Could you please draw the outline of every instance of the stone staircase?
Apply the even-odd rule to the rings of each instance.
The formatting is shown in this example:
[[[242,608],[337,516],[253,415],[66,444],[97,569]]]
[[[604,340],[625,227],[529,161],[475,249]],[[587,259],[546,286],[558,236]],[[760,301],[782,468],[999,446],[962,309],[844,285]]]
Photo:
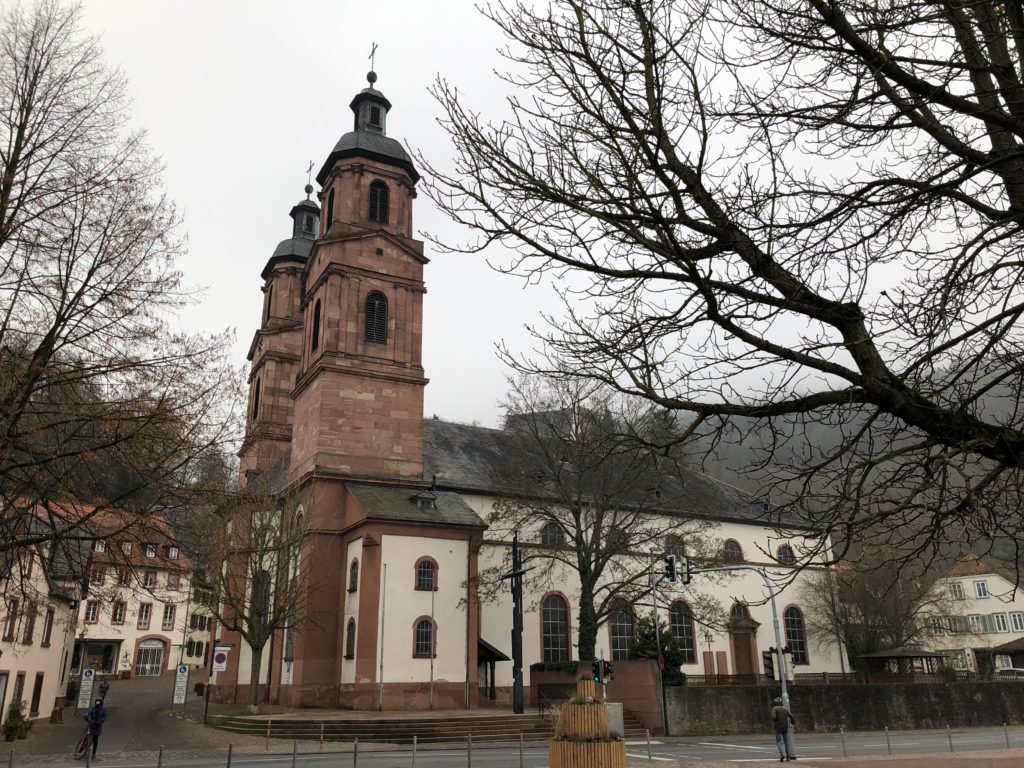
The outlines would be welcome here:
[[[333,714],[332,719],[284,717],[276,720],[272,716],[252,716],[211,718],[211,723],[222,730],[254,736],[266,736],[270,724],[270,738],[294,740],[320,740],[322,729],[325,742],[351,742],[357,738],[364,743],[412,744],[415,735],[419,744],[464,743],[470,734],[474,744],[517,742],[521,733],[526,741],[546,740],[553,736],[552,716],[545,714],[530,714],[516,715],[508,713],[462,717],[438,716],[402,718],[398,715],[375,717],[339,717]],[[625,736],[627,740],[644,739],[645,729],[630,713],[624,712]]]

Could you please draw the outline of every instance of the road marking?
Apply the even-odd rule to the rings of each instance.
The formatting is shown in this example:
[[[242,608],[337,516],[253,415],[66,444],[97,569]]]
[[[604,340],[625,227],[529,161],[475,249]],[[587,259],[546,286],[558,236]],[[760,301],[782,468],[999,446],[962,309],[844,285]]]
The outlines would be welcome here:
[[[749,758],[743,759],[738,758],[726,760],[727,762],[736,763],[759,762],[763,762],[763,758]],[[816,757],[812,758],[799,758],[799,761],[805,762],[816,761],[827,761],[834,758],[829,757]]]
[[[727,748],[745,749],[759,751],[772,751],[772,749],[768,747],[722,743],[702,742],[698,742],[697,745]]]
[[[624,743],[628,746],[641,746],[647,744],[648,742],[644,741],[627,741]],[[651,745],[660,745],[664,744],[662,741],[652,740],[649,742]]]
[[[640,759],[647,759],[657,761],[674,762],[676,758],[661,757],[657,756],[651,756],[649,759],[646,755],[637,753],[629,753],[627,752],[625,756]]]

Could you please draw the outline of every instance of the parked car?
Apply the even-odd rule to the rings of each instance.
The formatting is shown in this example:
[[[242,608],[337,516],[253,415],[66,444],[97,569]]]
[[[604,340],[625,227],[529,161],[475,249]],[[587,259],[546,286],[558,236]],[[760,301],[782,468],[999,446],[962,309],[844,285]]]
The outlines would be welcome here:
[[[996,676],[995,674],[997,680],[1015,680],[1024,681],[1024,668],[1003,668],[996,670]]]

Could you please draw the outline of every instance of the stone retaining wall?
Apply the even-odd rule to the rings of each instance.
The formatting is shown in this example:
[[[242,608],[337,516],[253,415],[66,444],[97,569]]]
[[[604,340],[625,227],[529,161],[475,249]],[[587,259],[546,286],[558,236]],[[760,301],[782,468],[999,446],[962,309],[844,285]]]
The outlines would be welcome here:
[[[901,729],[989,726],[1024,724],[1024,682],[978,682],[974,683],[813,686],[803,685],[790,688],[791,709],[800,731],[864,730]],[[726,686],[684,687],[666,689],[669,731],[673,736],[748,733],[769,730],[768,714],[778,690],[763,686]]]

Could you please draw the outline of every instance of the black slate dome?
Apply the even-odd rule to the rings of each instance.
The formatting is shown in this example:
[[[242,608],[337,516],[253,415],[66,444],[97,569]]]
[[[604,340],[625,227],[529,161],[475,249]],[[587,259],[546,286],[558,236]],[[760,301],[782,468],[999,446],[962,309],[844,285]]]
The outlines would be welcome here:
[[[284,261],[298,261],[305,262],[310,255],[319,225],[319,214],[320,210],[316,203],[307,197],[296,204],[291,210],[289,214],[293,221],[293,235],[278,244],[263,270],[260,277],[265,280],[275,264]],[[312,187],[307,185],[306,190],[308,196],[312,191]]]
[[[350,105],[355,117],[354,130],[343,135],[338,141],[317,175],[317,180],[322,186],[336,160],[350,157],[362,157],[379,161],[405,169],[415,184],[419,177],[410,157],[400,142],[386,136],[386,119],[392,105],[384,95],[373,87],[377,76],[372,72],[367,75],[371,85],[355,96]]]

